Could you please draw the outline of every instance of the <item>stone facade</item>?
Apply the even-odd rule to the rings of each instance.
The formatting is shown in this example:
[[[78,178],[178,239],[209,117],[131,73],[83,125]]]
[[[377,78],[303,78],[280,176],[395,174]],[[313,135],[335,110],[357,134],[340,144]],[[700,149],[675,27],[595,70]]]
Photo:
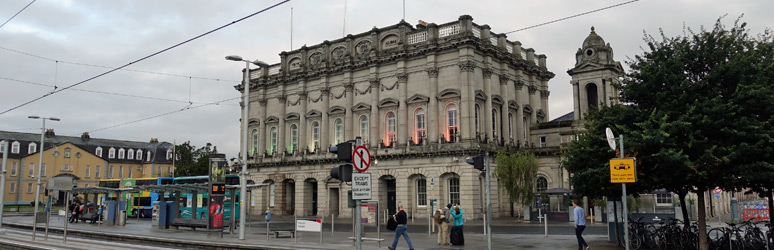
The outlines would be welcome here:
[[[329,177],[330,169],[338,164],[333,154],[327,153],[329,146],[360,136],[370,150],[374,160],[368,172],[372,175],[372,197],[380,202],[380,211],[394,212],[397,203],[403,203],[410,217],[425,218],[430,214],[428,200],[434,198],[442,205],[451,202],[461,204],[469,219],[482,218],[485,199],[484,174],[465,163],[465,158],[486,151],[529,149],[536,154],[541,165],[539,175],[547,180],[547,187],[569,187],[568,178],[559,165],[559,147],[571,139],[573,121],[557,121],[562,127],[540,127],[554,123],[548,121],[548,81],[555,75],[546,68],[546,57],[507,39],[505,35],[493,33],[488,25],[475,24],[471,16],[463,16],[450,23],[412,26],[402,21],[398,24],[282,53],[280,63],[250,72],[250,96],[248,122],[249,142],[248,161],[251,181],[274,184],[255,194],[253,205],[259,211],[269,206],[277,214],[351,216],[351,209],[347,208],[347,191],[351,186]],[[498,187],[496,178],[492,178],[493,216],[505,215],[510,209],[506,196]],[[236,85],[236,89],[244,94],[244,85]]]

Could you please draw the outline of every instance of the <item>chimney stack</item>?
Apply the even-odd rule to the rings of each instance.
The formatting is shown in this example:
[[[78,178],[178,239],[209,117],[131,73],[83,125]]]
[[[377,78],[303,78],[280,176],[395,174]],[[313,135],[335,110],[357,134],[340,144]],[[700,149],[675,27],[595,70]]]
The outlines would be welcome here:
[[[83,132],[83,133],[81,137],[82,141],[86,142],[90,140],[90,136],[88,132]]]

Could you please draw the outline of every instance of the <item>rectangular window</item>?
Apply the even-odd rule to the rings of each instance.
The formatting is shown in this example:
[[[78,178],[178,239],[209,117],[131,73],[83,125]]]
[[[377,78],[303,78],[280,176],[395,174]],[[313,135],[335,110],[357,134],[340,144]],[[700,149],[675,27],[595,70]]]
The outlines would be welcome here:
[[[114,166],[112,165],[109,166],[108,174],[108,178],[112,179],[113,178]]]
[[[70,148],[65,148],[64,153],[64,158],[70,158],[70,152],[71,152]]]
[[[32,143],[30,145],[29,143],[28,149],[28,153],[31,154],[35,153],[36,151],[36,144]]]
[[[118,175],[119,179],[123,179],[123,172],[124,168],[123,166],[119,166],[119,171]]]
[[[9,193],[16,193],[16,183],[10,183]]]
[[[44,177],[46,176],[46,164],[44,163],[42,164],[41,165],[41,171],[40,175]]]
[[[540,147],[546,147],[547,145],[546,136],[540,136]]]
[[[100,170],[101,166],[95,166],[95,178],[99,179],[100,177]]]
[[[29,182],[31,183],[27,183],[27,193],[32,193],[33,187],[33,183]]]
[[[457,178],[452,178],[448,180],[449,186],[449,201],[453,204],[460,204],[460,192],[459,179]]]
[[[28,172],[28,176],[32,177],[33,175],[34,177],[34,171],[35,165],[34,163],[30,163],[29,166]]]
[[[128,169],[128,178],[133,178],[133,168],[130,166]]]
[[[417,191],[416,189],[417,195],[417,205],[420,206],[426,206],[427,204],[426,182],[426,179],[419,179],[416,181],[416,185]]]
[[[12,176],[16,176],[17,174],[17,167],[18,169],[17,163],[19,162],[14,162],[16,161],[12,162],[11,175]]]
[[[657,194],[657,205],[662,206],[671,206],[673,202],[673,199],[672,194],[668,193],[669,194]]]
[[[162,167],[158,167],[157,169],[158,173],[157,171],[157,177],[161,177],[162,175]]]
[[[275,205],[275,184],[273,183],[271,183],[269,187],[270,187],[269,193],[270,193],[269,201],[269,205],[270,207],[274,207]]]
[[[88,178],[90,177],[90,173],[91,167],[88,165],[86,165],[85,170],[85,177]]]
[[[155,177],[155,170],[156,172],[155,168],[157,167],[153,166],[152,165],[151,173],[151,177]]]
[[[4,153],[5,151],[5,141],[0,141],[0,153]]]
[[[17,142],[15,142],[12,144],[11,153],[16,154],[18,154],[20,149],[20,144]]]
[[[167,175],[169,176],[173,176],[172,173],[171,166],[168,166],[167,169]]]

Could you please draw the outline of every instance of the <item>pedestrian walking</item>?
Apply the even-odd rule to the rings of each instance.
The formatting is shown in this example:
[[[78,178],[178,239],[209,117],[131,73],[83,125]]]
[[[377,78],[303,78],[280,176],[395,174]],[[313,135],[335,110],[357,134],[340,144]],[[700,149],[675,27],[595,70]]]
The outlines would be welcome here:
[[[572,204],[574,208],[573,214],[574,212],[575,223],[574,221],[575,231],[576,237],[579,245],[578,250],[586,250],[590,249],[589,245],[586,242],[582,236],[582,234],[586,226],[585,212],[582,207],[578,206],[577,201],[573,200]]]
[[[406,240],[410,250],[414,250],[412,243],[407,231],[407,215],[403,208],[403,204],[398,204],[398,208],[399,212],[392,217],[398,224],[395,231],[395,235],[394,240],[391,247],[388,246],[388,249],[395,250],[397,246],[400,236],[403,236]]]
[[[76,217],[77,212],[76,211],[78,207],[78,205],[76,201],[72,201],[74,202],[68,207],[68,210],[70,214],[68,221],[69,223],[73,223]]]
[[[451,231],[450,236],[450,240],[453,245],[464,245],[464,230],[463,211],[459,205],[455,205],[452,210],[451,214],[453,218],[454,226]]]

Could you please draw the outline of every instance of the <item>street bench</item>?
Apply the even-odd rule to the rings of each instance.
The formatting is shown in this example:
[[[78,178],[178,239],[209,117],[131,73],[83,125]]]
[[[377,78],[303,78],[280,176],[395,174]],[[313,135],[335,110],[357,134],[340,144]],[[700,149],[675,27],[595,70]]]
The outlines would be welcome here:
[[[170,225],[176,227],[174,228],[179,230],[180,227],[186,227],[191,228],[194,232],[198,228],[207,228],[207,221],[204,219],[200,219],[180,218],[176,218],[172,224]]]
[[[295,238],[295,229],[274,229],[276,230],[272,230],[270,231],[274,234],[274,238]],[[283,237],[281,237],[281,234],[288,234],[287,236]]]

